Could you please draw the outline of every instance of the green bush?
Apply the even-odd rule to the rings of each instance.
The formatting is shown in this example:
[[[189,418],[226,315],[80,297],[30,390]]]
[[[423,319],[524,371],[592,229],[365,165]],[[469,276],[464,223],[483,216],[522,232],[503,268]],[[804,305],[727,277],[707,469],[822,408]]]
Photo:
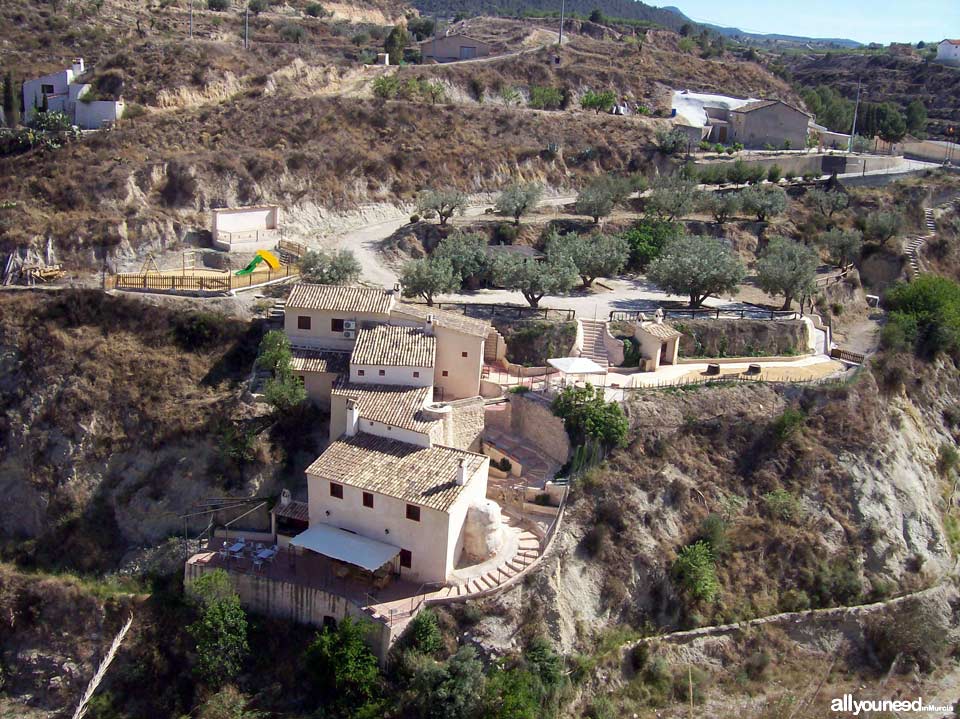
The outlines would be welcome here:
[[[605,401],[603,389],[588,384],[584,387],[566,387],[554,400],[552,404],[553,412],[564,421],[564,425],[573,442],[581,444],[588,440],[594,440],[607,447],[625,446],[629,424],[619,403]]]
[[[194,670],[205,683],[214,688],[233,679],[240,671],[249,649],[247,641],[247,622],[245,613],[225,571],[218,569],[188,583],[187,595],[198,606],[199,618],[187,627],[187,632],[195,641],[196,661]]]
[[[185,349],[192,351],[211,349],[221,341],[225,333],[227,319],[224,315],[201,311],[177,316],[173,326],[173,332],[176,343]]]
[[[763,495],[763,505],[766,513],[776,519],[786,522],[794,522],[800,517],[802,510],[799,500],[794,495],[783,489],[777,489]]]
[[[306,14],[315,18],[320,18],[328,16],[330,14],[320,3],[314,2],[306,4],[305,10]]]
[[[676,222],[647,218],[639,221],[622,235],[630,247],[630,267],[643,271],[650,262],[658,257],[666,244],[671,240],[681,236],[683,229],[683,225]]]
[[[326,628],[318,634],[304,654],[302,664],[309,681],[308,688],[333,716],[381,716],[382,712],[375,710],[381,701],[381,682],[377,660],[365,642],[365,636],[368,630],[365,622],[359,622],[350,617],[345,617],[335,629]]]
[[[278,25],[278,33],[283,40],[287,42],[299,44],[305,36],[306,32],[304,28],[296,22],[290,21],[286,21]]]
[[[720,586],[717,578],[714,555],[709,545],[703,541],[698,541],[681,549],[673,565],[673,575],[679,587],[693,599],[708,602],[713,602],[719,592]]]
[[[711,513],[702,520],[697,537],[698,540],[705,542],[709,545],[715,557],[720,557],[728,553],[730,548],[728,533],[729,526],[727,521],[719,514]]]
[[[788,408],[772,423],[772,429],[774,436],[778,442],[782,442],[792,436],[803,427],[806,419],[805,414],[800,409]]]
[[[230,5],[230,0],[207,0],[207,6],[209,10],[219,12],[224,11],[229,9]]]
[[[886,303],[890,310],[888,321],[881,338],[884,347],[895,350],[911,346],[918,355],[931,358],[939,352],[945,352],[955,355],[960,351],[960,285],[948,278],[932,275],[921,275],[908,284],[897,285],[886,295]]]
[[[532,109],[555,110],[560,108],[563,102],[563,94],[561,90],[553,87],[539,86],[532,86],[530,89],[530,99],[528,104]]]
[[[443,647],[443,640],[436,615],[431,609],[424,609],[410,622],[405,639],[405,644],[418,653],[429,655],[434,655]]]

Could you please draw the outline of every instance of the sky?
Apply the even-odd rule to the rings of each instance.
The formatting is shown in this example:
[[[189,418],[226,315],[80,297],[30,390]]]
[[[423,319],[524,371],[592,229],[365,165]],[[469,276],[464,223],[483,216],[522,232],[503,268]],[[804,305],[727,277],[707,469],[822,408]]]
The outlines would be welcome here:
[[[645,0],[649,5],[678,7],[684,14],[696,21],[739,28],[748,32],[785,34],[812,37],[848,38],[864,43],[876,42],[885,44],[896,42],[940,41],[946,37],[960,38],[960,0],[806,0],[801,3],[784,0],[671,0]]]

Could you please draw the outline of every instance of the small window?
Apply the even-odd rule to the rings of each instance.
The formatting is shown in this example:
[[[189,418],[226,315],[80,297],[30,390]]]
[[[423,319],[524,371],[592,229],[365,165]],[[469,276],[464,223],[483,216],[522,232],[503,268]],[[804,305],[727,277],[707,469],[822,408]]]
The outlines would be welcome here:
[[[400,560],[400,566],[404,568],[412,568],[412,554],[410,550],[401,549],[399,554]]]
[[[373,508],[374,506],[374,498],[372,493],[367,492],[363,492],[362,497],[362,502],[364,507]]]
[[[331,319],[331,332],[344,332],[344,319]]]
[[[420,522],[420,507],[415,505],[407,504],[406,507],[406,518],[410,520]]]
[[[418,371],[413,371],[413,377],[415,378],[419,378],[420,376],[420,372]]]
[[[42,84],[41,88],[41,92],[44,94],[50,95],[54,94],[55,90],[54,85],[50,84]]]
[[[384,369],[380,369],[379,371],[378,369],[378,375],[381,376],[385,376],[385,371]]]
[[[442,376],[445,377],[449,376],[448,375],[448,371],[447,370],[443,370],[442,372]]]
[[[365,370],[361,369],[358,369],[357,372],[358,376],[365,376]]]
[[[311,316],[298,316],[297,321],[297,326],[299,330],[311,330]]]
[[[467,358],[469,354],[468,352],[464,351],[461,353],[462,358]]]
[[[331,482],[330,485],[330,496],[334,498],[341,499],[343,498],[343,486],[337,483]]]

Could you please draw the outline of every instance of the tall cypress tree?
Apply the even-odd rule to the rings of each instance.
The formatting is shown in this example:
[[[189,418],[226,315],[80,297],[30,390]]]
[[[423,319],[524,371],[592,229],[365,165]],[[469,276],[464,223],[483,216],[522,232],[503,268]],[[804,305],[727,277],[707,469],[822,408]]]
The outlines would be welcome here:
[[[12,128],[18,126],[20,121],[19,112],[19,104],[17,100],[11,75],[8,71],[4,78],[2,103],[4,116],[7,126]]]

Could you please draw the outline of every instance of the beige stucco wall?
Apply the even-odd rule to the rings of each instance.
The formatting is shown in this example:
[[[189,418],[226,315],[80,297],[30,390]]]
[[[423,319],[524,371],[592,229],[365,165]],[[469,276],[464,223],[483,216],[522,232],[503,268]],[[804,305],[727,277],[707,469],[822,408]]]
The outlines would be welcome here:
[[[450,422],[452,426],[447,434],[447,444],[456,448],[479,452],[480,440],[485,424],[485,405],[481,396],[451,402]]]
[[[294,307],[286,307],[283,330],[293,345],[350,351],[355,343],[356,331],[367,323],[386,323],[389,318],[389,314],[353,312],[338,312],[298,309]],[[347,338],[343,332],[332,332],[331,327],[332,319],[337,319],[354,322],[356,326],[352,338]],[[298,330],[298,316],[309,316],[311,320],[311,330]]]
[[[768,144],[776,148],[782,148],[785,140],[790,140],[790,149],[805,149],[808,135],[809,117],[780,103],[744,113],[730,112],[730,125],[732,132],[731,142],[741,142],[746,147],[761,148]]]
[[[415,367],[376,365],[362,365],[350,363],[350,382],[361,384],[383,384],[396,386],[428,387],[433,384],[434,376],[434,368],[429,366]]]
[[[467,486],[450,509],[449,514],[449,532],[447,537],[446,558],[446,576],[449,577],[459,562],[463,550],[464,536],[464,526],[467,512],[473,504],[478,503],[486,497],[489,462],[489,459],[483,463],[481,468],[470,480]]]
[[[476,496],[485,496],[488,461],[472,477],[449,513],[421,506],[420,522],[406,519],[406,501],[374,492],[374,508],[363,507],[361,489],[343,485],[343,499],[331,497],[327,480],[308,474],[308,501],[311,526],[322,523],[348,530],[410,551],[412,555],[412,566],[401,570],[401,575],[412,581],[425,582],[445,582],[457,559],[453,555],[456,550],[467,508]]]
[[[412,430],[387,425],[361,416],[359,423],[363,432],[420,446],[427,447],[431,444],[430,438],[425,434],[416,432]],[[330,407],[329,438],[331,442],[337,440],[346,433],[346,397],[342,395],[332,395]]]
[[[436,355],[433,382],[434,386],[441,390],[440,397],[444,400],[449,400],[472,397],[480,394],[479,385],[483,362],[484,338],[457,331],[449,328],[436,326],[434,330],[436,341]],[[448,372],[447,377],[442,376],[444,371]],[[463,357],[465,351],[467,356]]]
[[[330,407],[332,385],[336,381],[337,373],[327,372],[299,372],[298,375],[303,379],[306,392],[309,398],[316,404],[322,407]]]
[[[521,394],[508,394],[510,409],[510,429],[517,435],[524,437],[548,456],[559,464],[565,463],[570,453],[570,443],[562,420],[554,415],[547,402],[533,398],[528,398]]]
[[[442,61],[460,60],[462,47],[476,47],[476,57],[488,56],[491,52],[491,47],[484,42],[460,36],[451,36],[449,37],[440,37],[423,42],[420,46],[423,58],[435,58]]]
[[[381,664],[385,663],[388,651],[396,638],[388,624],[373,620],[370,614],[345,598],[329,592],[295,583],[268,579],[260,575],[229,572],[228,576],[244,607],[256,613],[305,624],[322,625],[325,617],[331,617],[338,622],[348,616],[368,620],[370,629],[367,640]],[[185,583],[193,581],[216,568],[188,561],[185,566]]]

